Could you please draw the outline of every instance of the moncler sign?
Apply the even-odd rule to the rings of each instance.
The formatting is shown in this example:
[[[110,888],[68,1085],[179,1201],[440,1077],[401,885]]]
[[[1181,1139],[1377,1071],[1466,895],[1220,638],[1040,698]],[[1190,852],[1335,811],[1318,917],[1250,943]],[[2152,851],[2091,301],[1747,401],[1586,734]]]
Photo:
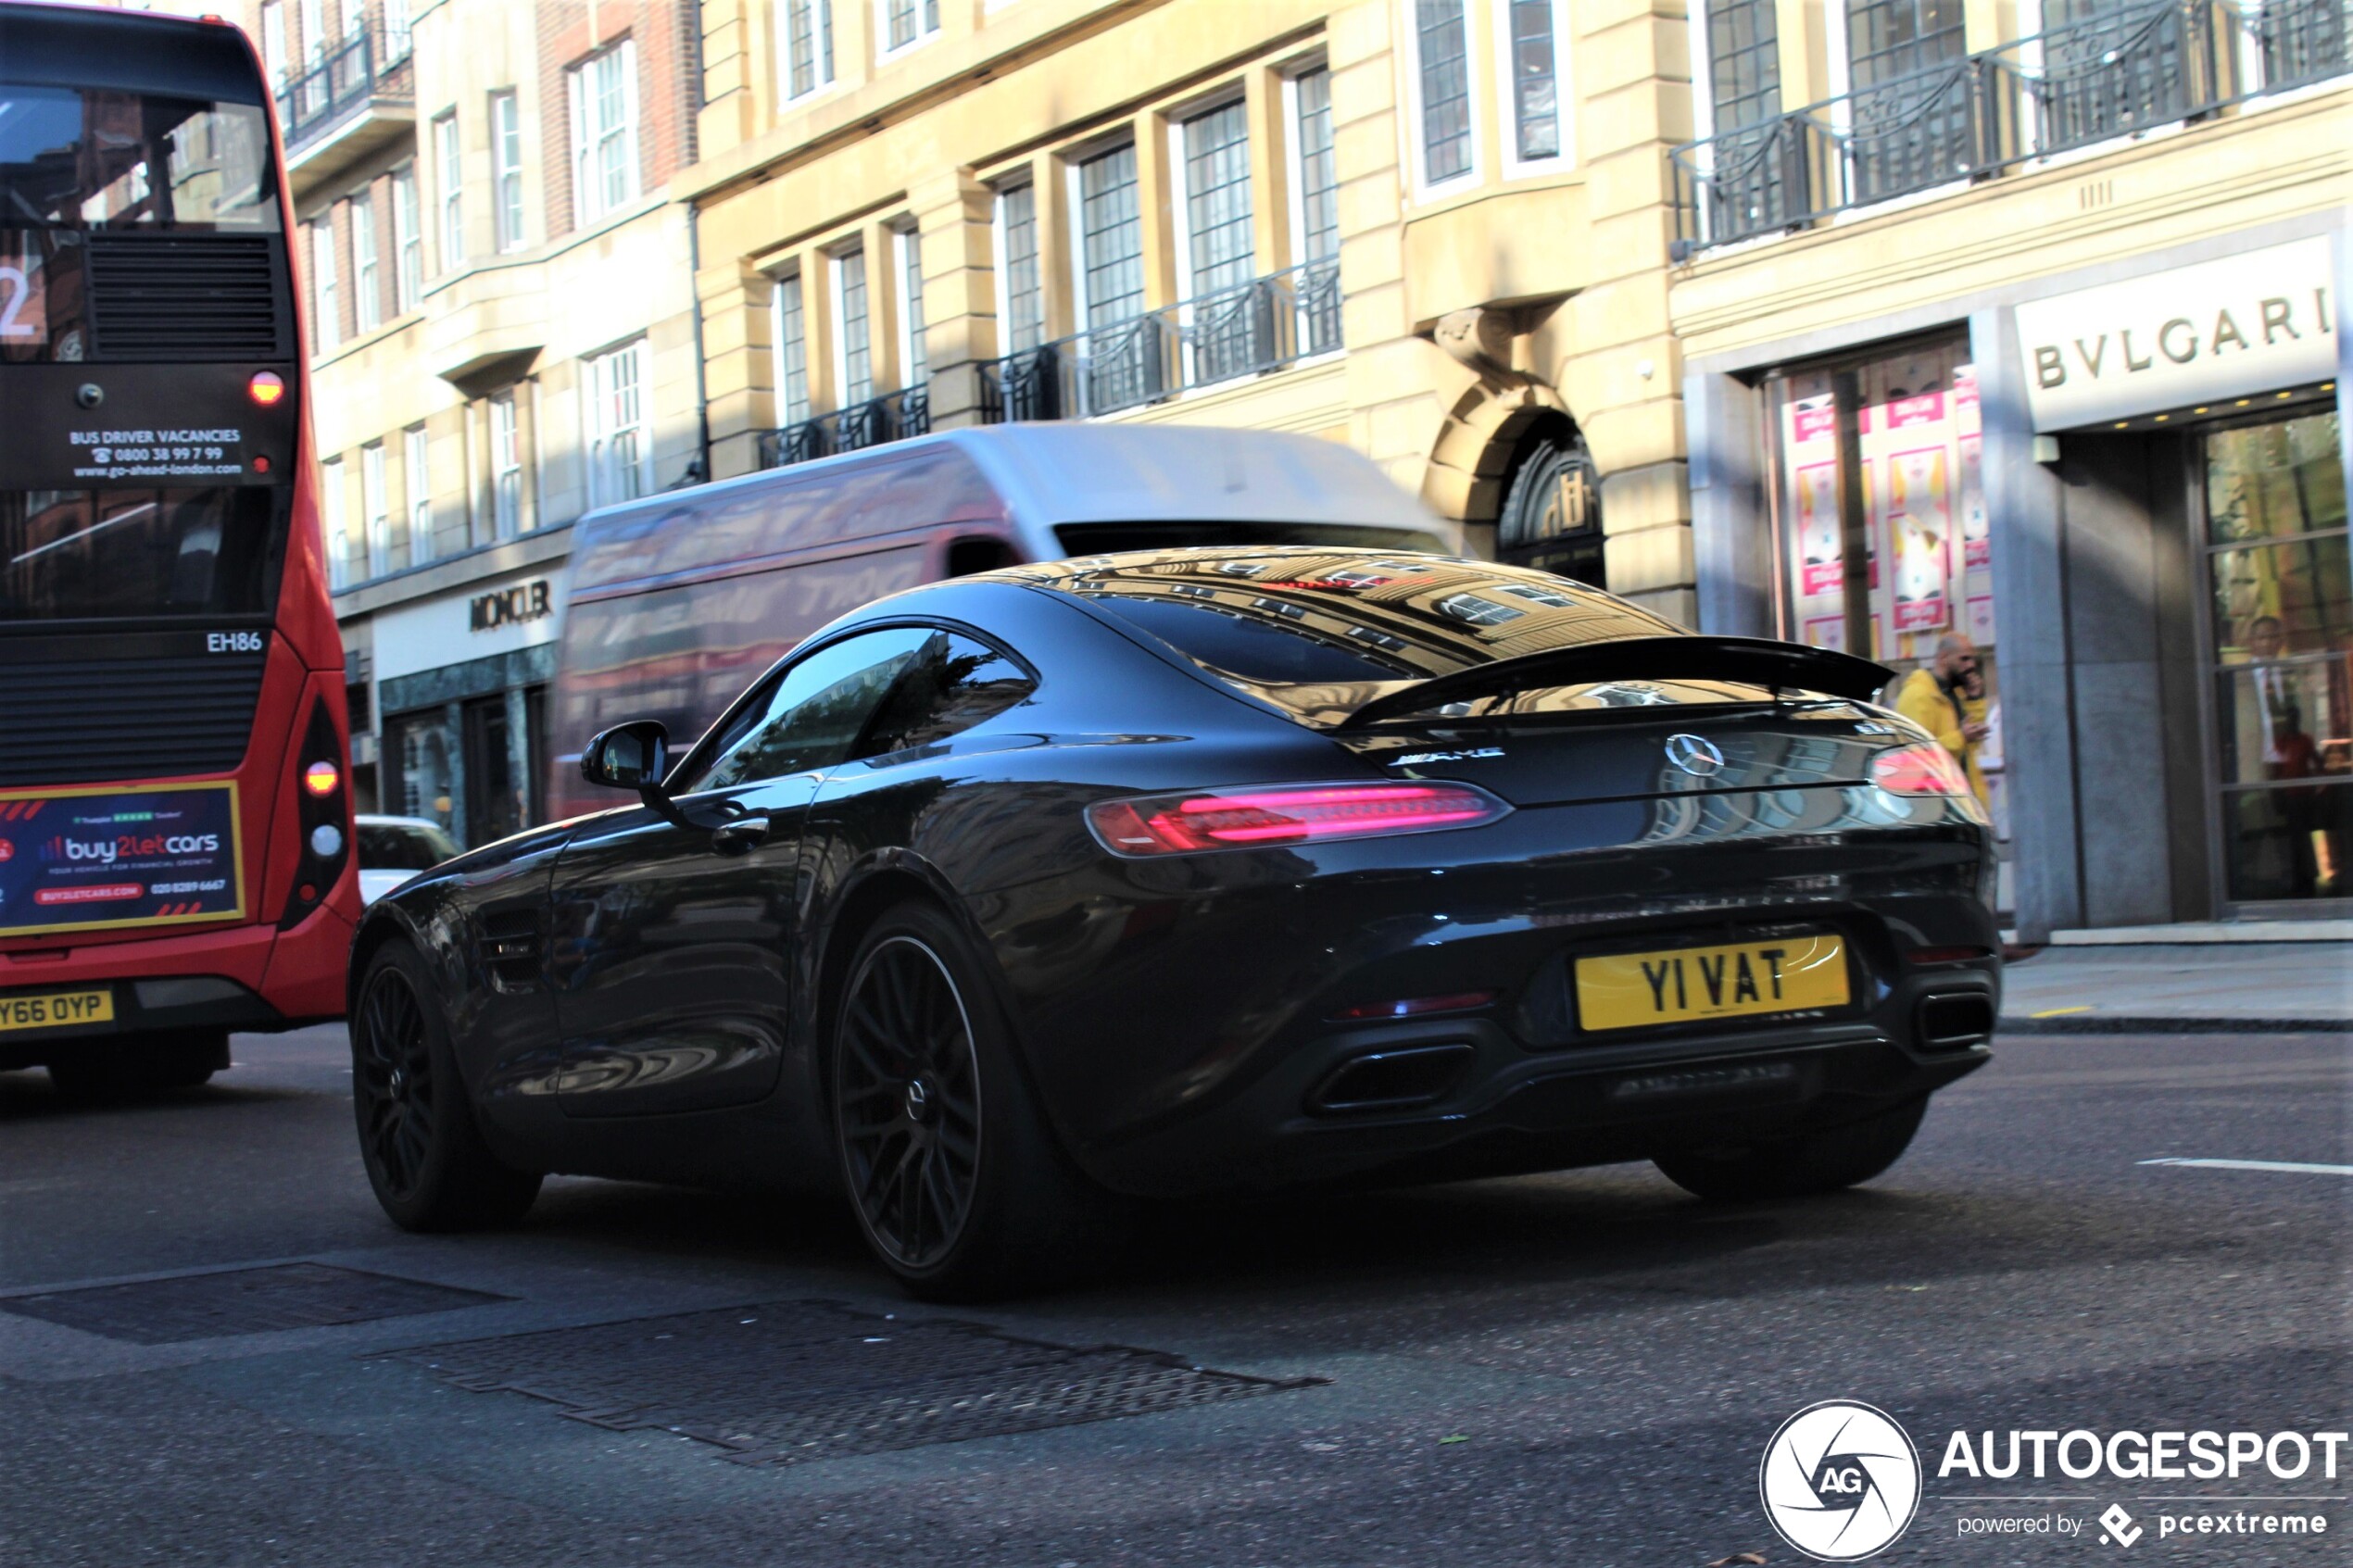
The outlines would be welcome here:
[[[2015,315],[2035,430],[2058,430],[2329,380],[2336,373],[2339,304],[2333,290],[2330,240],[2317,237],[2020,305]]]

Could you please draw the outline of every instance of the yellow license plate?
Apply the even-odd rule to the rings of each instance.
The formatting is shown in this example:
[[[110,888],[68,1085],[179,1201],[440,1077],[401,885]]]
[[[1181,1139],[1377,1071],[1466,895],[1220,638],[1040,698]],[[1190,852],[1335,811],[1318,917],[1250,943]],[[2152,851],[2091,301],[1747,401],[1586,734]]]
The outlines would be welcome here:
[[[1576,962],[1575,980],[1581,1027],[1590,1031],[1832,1008],[1846,1005],[1851,994],[1843,938],[1821,935],[1715,947],[1701,947],[1584,958]]]
[[[28,995],[0,996],[0,1033],[113,1021],[115,1015],[112,991],[104,988]]]

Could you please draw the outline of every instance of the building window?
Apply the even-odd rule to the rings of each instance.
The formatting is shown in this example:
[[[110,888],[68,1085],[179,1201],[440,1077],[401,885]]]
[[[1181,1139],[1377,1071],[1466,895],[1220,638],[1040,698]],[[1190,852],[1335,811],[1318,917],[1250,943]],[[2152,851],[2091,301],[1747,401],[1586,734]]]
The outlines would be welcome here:
[[[571,71],[569,80],[575,158],[575,202],[579,222],[591,222],[635,201],[639,194],[638,144],[638,103],[634,41],[625,40]]]
[[[412,51],[410,0],[383,0],[383,55],[380,66],[387,67],[409,57]]]
[[[465,255],[462,220],[463,169],[458,125],[453,110],[435,119],[433,129],[436,165],[440,186],[440,263],[443,273],[452,272],[463,265]]]
[[[778,420],[783,425],[796,424],[812,417],[808,371],[806,321],[801,274],[797,272],[777,279],[774,297]]]
[[[1088,327],[1100,328],[1141,315],[1145,302],[1136,152],[1132,143],[1082,162],[1077,170],[1080,203],[1080,260]]]
[[[1721,134],[1775,119],[1780,111],[1777,19],[1775,0],[1708,0],[1705,10],[1708,87],[1712,133]]]
[[[405,315],[421,307],[423,279],[423,265],[420,207],[414,166],[406,166],[394,173],[391,183],[396,250],[396,310]]]
[[[315,352],[323,353],[333,350],[341,342],[341,311],[337,274],[336,251],[333,220],[331,215],[310,224]]]
[[[1424,182],[1434,185],[1471,173],[1473,155],[1466,19],[1464,0],[1416,0],[1420,132]]]
[[[1565,152],[1563,119],[1559,98],[1561,19],[1556,13],[1557,0],[1505,0],[1504,62],[1510,87],[1514,161],[1524,164],[1558,160]]]
[[[1204,297],[1247,284],[1255,274],[1249,135],[1246,105],[1238,100],[1183,122],[1183,149],[1189,295]]]
[[[369,578],[381,577],[390,571],[390,516],[386,484],[385,454],[381,441],[365,445],[361,450],[361,495],[367,571]]]
[[[835,75],[831,0],[781,0],[784,21],[783,32],[785,96],[787,100],[806,96],[832,83]]]
[[[894,239],[899,255],[898,271],[901,281],[900,315],[902,385],[911,388],[925,385],[928,377],[920,233],[912,228],[895,232]]]
[[[407,428],[403,434],[404,485],[411,565],[431,559],[434,553],[433,524],[427,430],[422,423]]]
[[[1333,143],[1329,71],[1320,68],[1299,75],[1293,82],[1299,168],[1294,181],[1299,260],[1313,263],[1336,257],[1339,251],[1338,182]]]
[[[1039,263],[1035,187],[1028,182],[1000,190],[997,200],[1001,285],[1003,290],[1002,315],[1005,352],[1017,353],[1037,347],[1044,338],[1044,310]]]
[[[1866,88],[1960,58],[1966,53],[1961,0],[1846,0],[1846,17],[1852,88]]]
[[[336,458],[324,460],[321,466],[321,532],[328,560],[331,589],[340,591],[349,584],[346,499],[345,493],[344,459]]]
[[[836,314],[836,336],[838,347],[839,406],[845,408],[868,400],[874,394],[866,259],[862,248],[838,253],[833,259]]]
[[[884,25],[885,53],[900,50],[938,32],[941,24],[938,0],[882,0]]]
[[[604,505],[635,498],[645,491],[645,433],[642,392],[644,346],[642,339],[588,359],[590,484],[592,505]]]
[[[489,449],[492,471],[495,534],[499,539],[511,538],[522,531],[522,471],[519,440],[516,396],[512,388],[489,399]]]
[[[505,254],[521,248],[524,243],[522,150],[518,99],[512,89],[493,94],[490,98],[490,116],[495,234],[497,250]]]
[[[259,8],[261,51],[269,80],[274,91],[283,92],[286,85],[288,71],[287,37],[283,0],[267,0]]]
[[[300,33],[299,43],[304,59],[309,66],[315,66],[325,59],[328,43],[323,0],[301,0],[299,13]]]
[[[379,254],[372,191],[364,189],[349,202],[353,258],[353,289],[357,332],[366,333],[382,324],[382,302]]]

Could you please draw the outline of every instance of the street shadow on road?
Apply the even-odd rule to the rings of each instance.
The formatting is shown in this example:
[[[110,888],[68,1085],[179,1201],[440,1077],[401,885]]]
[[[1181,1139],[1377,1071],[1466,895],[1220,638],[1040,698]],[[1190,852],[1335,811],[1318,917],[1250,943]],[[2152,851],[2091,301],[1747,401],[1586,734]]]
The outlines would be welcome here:
[[[0,1072],[0,1123],[14,1122],[60,1121],[76,1118],[120,1118],[171,1110],[220,1110],[268,1105],[308,1098],[300,1089],[216,1082],[194,1088],[167,1091],[115,1100],[77,1099],[58,1093],[41,1070]]]

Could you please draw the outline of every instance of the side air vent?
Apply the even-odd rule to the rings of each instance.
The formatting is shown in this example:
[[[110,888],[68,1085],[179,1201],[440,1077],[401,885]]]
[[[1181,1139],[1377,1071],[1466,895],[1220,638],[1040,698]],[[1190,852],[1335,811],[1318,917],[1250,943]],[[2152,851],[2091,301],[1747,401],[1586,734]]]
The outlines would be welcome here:
[[[152,236],[100,233],[89,236],[87,264],[96,360],[162,362],[285,359],[293,358],[290,303],[281,296],[276,237],[232,235]]]
[[[0,787],[172,777],[235,769],[247,750],[266,656],[258,653],[190,659],[144,658],[19,664],[0,661]]]
[[[536,909],[496,910],[485,914],[477,951],[496,990],[510,993],[531,991],[537,985],[543,943],[540,916]]]

